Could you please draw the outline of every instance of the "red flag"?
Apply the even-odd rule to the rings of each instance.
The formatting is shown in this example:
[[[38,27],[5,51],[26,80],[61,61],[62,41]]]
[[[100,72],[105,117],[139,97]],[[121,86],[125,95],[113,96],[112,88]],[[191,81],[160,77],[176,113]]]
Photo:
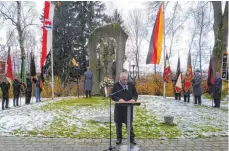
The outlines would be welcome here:
[[[45,64],[46,59],[47,55],[50,50],[51,48],[52,50],[52,30],[54,10],[54,5],[49,1],[45,1],[44,12],[43,28],[43,32],[42,47],[42,53],[40,62],[41,72],[42,72],[44,64]]]
[[[163,78],[165,82],[169,82],[171,80],[170,75],[171,75],[171,71],[169,63],[168,55],[166,53],[166,62],[164,71]]]
[[[184,86],[185,92],[189,92],[188,91],[190,88],[192,84],[192,80],[193,76],[192,70],[191,59],[191,54],[189,50],[188,59],[187,68],[185,80]]]
[[[212,87],[214,83],[213,71],[212,66],[212,57],[210,60],[208,71],[207,86],[207,91],[210,95],[212,92]]]
[[[163,33],[164,29],[164,25],[163,8],[163,1],[159,9],[154,26],[153,31],[151,37],[150,44],[147,57],[146,64],[159,64],[160,62],[162,47]]]
[[[10,54],[10,46],[8,49],[8,53],[7,66],[7,70],[6,77],[9,82],[10,82],[14,79],[13,76],[12,66],[12,62]]]
[[[181,92],[182,88],[182,75],[180,71],[180,57],[178,57],[177,71],[176,74],[176,80],[175,89],[176,93],[177,93]]]

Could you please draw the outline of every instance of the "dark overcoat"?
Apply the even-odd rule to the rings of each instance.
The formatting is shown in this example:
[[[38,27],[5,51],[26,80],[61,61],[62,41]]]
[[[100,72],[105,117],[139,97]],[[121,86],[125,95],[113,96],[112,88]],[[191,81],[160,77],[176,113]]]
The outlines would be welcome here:
[[[92,90],[93,82],[93,73],[90,71],[86,71],[84,74],[84,79],[85,77],[84,82],[84,88],[85,92],[87,90]]]
[[[20,93],[21,84],[19,80],[18,79],[14,79],[13,84],[13,91],[14,97],[17,97],[15,98],[19,97]]]
[[[2,82],[1,84],[0,82],[1,91],[2,89],[2,94],[3,98],[8,98],[9,96],[10,83]]]
[[[134,84],[129,82],[127,83],[128,87],[128,90],[124,90],[112,96],[111,97],[113,101],[119,101],[119,99],[124,99],[122,100],[128,101],[132,99],[137,100],[138,96],[138,94],[134,85],[132,85]],[[126,123],[127,121],[127,106],[124,106],[119,104],[115,104],[114,115],[114,121],[117,123]],[[112,91],[112,93],[116,92],[123,89],[121,85],[120,86],[119,82],[118,82],[114,84]],[[133,120],[133,107],[131,107],[131,123]]]
[[[213,90],[213,98],[215,99],[219,99],[220,101],[221,97],[222,83],[222,79],[220,78],[216,78],[214,79]]]
[[[202,94],[202,84],[201,86],[202,82],[202,78],[201,75],[195,75],[193,81],[193,91],[195,96],[201,96]]]
[[[27,78],[26,79],[26,85],[27,83],[26,88],[26,92],[32,92],[32,83],[31,79]]]

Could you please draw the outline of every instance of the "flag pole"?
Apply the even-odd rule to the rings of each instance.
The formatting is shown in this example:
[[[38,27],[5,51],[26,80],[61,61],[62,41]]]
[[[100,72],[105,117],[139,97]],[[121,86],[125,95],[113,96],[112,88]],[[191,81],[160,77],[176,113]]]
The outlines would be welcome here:
[[[52,99],[54,99],[54,71],[53,71],[53,45],[51,45],[51,50],[50,50],[51,51],[51,72],[52,72]],[[52,4],[52,2],[50,2],[50,7],[52,7],[51,5],[54,5],[54,4]],[[53,34],[52,34],[52,40],[51,43],[53,43]],[[51,30],[53,30],[53,24],[52,24],[52,29]],[[54,6],[53,6],[54,7]]]
[[[164,27],[163,28],[164,32],[163,30],[164,34],[164,70],[165,72],[166,61],[165,54],[166,56],[165,49],[165,22],[163,22],[164,23],[163,25]],[[164,88],[163,86],[164,91],[164,95],[163,95],[165,99],[166,97],[166,85],[165,80],[163,80],[164,82]],[[163,20],[165,21],[165,5],[163,4]],[[163,3],[164,3],[165,2],[161,2]]]

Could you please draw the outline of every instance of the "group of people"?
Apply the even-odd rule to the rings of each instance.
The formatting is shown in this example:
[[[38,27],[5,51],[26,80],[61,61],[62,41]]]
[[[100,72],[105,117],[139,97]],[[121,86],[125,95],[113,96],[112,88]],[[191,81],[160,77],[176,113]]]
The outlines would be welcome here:
[[[33,77],[31,80],[31,76],[28,74],[27,73],[26,83],[24,83],[17,77],[14,78],[12,82],[13,92],[13,105],[14,107],[19,106],[19,99],[20,95],[24,93],[25,95],[25,104],[30,104],[31,100],[32,92],[32,84],[34,81],[35,85],[36,102],[41,102],[40,94],[42,89],[42,82],[44,82],[44,78],[38,72],[37,77]],[[1,80],[0,83],[0,87],[2,91],[2,110],[10,108],[9,107],[9,97],[10,83],[7,79],[5,75]]]
[[[194,100],[194,104],[198,104],[201,105],[201,95],[203,94],[202,87],[202,77],[200,71],[201,70],[196,70],[195,74],[192,80],[192,84]],[[212,86],[211,90],[208,90],[208,91],[211,95],[214,100],[215,107],[220,107],[220,103],[222,87],[222,79],[219,72],[216,72],[216,76],[214,79],[214,83]],[[182,79],[183,86],[183,90],[184,102],[188,102],[189,103],[190,101],[191,87],[187,90],[185,90],[185,88],[184,84],[187,77],[190,77],[187,75],[185,75],[183,81]],[[175,100],[181,100],[181,94],[182,92],[177,93],[174,88]],[[175,87],[176,79],[177,81],[176,77],[173,81]]]

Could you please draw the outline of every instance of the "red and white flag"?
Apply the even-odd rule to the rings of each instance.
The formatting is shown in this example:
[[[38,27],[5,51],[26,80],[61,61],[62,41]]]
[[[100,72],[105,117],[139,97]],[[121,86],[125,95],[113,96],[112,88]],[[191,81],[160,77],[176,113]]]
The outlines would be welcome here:
[[[164,71],[163,78],[165,82],[169,82],[171,80],[170,75],[171,75],[171,71],[169,63],[168,55],[166,53],[166,62]]]
[[[108,87],[104,87],[105,96],[108,97],[110,95],[110,91],[109,91]]]
[[[41,71],[42,72],[43,67],[45,63],[47,55],[52,48],[52,42],[53,24],[54,8],[55,7],[53,3],[50,1],[45,1],[44,10],[44,15],[43,26],[43,30],[42,47],[42,51],[40,63]]]
[[[176,93],[180,93],[182,90],[182,76],[181,71],[180,73],[177,80],[175,87],[175,89]]]
[[[180,55],[178,58],[177,68],[176,75],[177,80],[176,78],[176,80],[175,89],[176,93],[180,93],[182,90],[182,75],[180,69]]]

